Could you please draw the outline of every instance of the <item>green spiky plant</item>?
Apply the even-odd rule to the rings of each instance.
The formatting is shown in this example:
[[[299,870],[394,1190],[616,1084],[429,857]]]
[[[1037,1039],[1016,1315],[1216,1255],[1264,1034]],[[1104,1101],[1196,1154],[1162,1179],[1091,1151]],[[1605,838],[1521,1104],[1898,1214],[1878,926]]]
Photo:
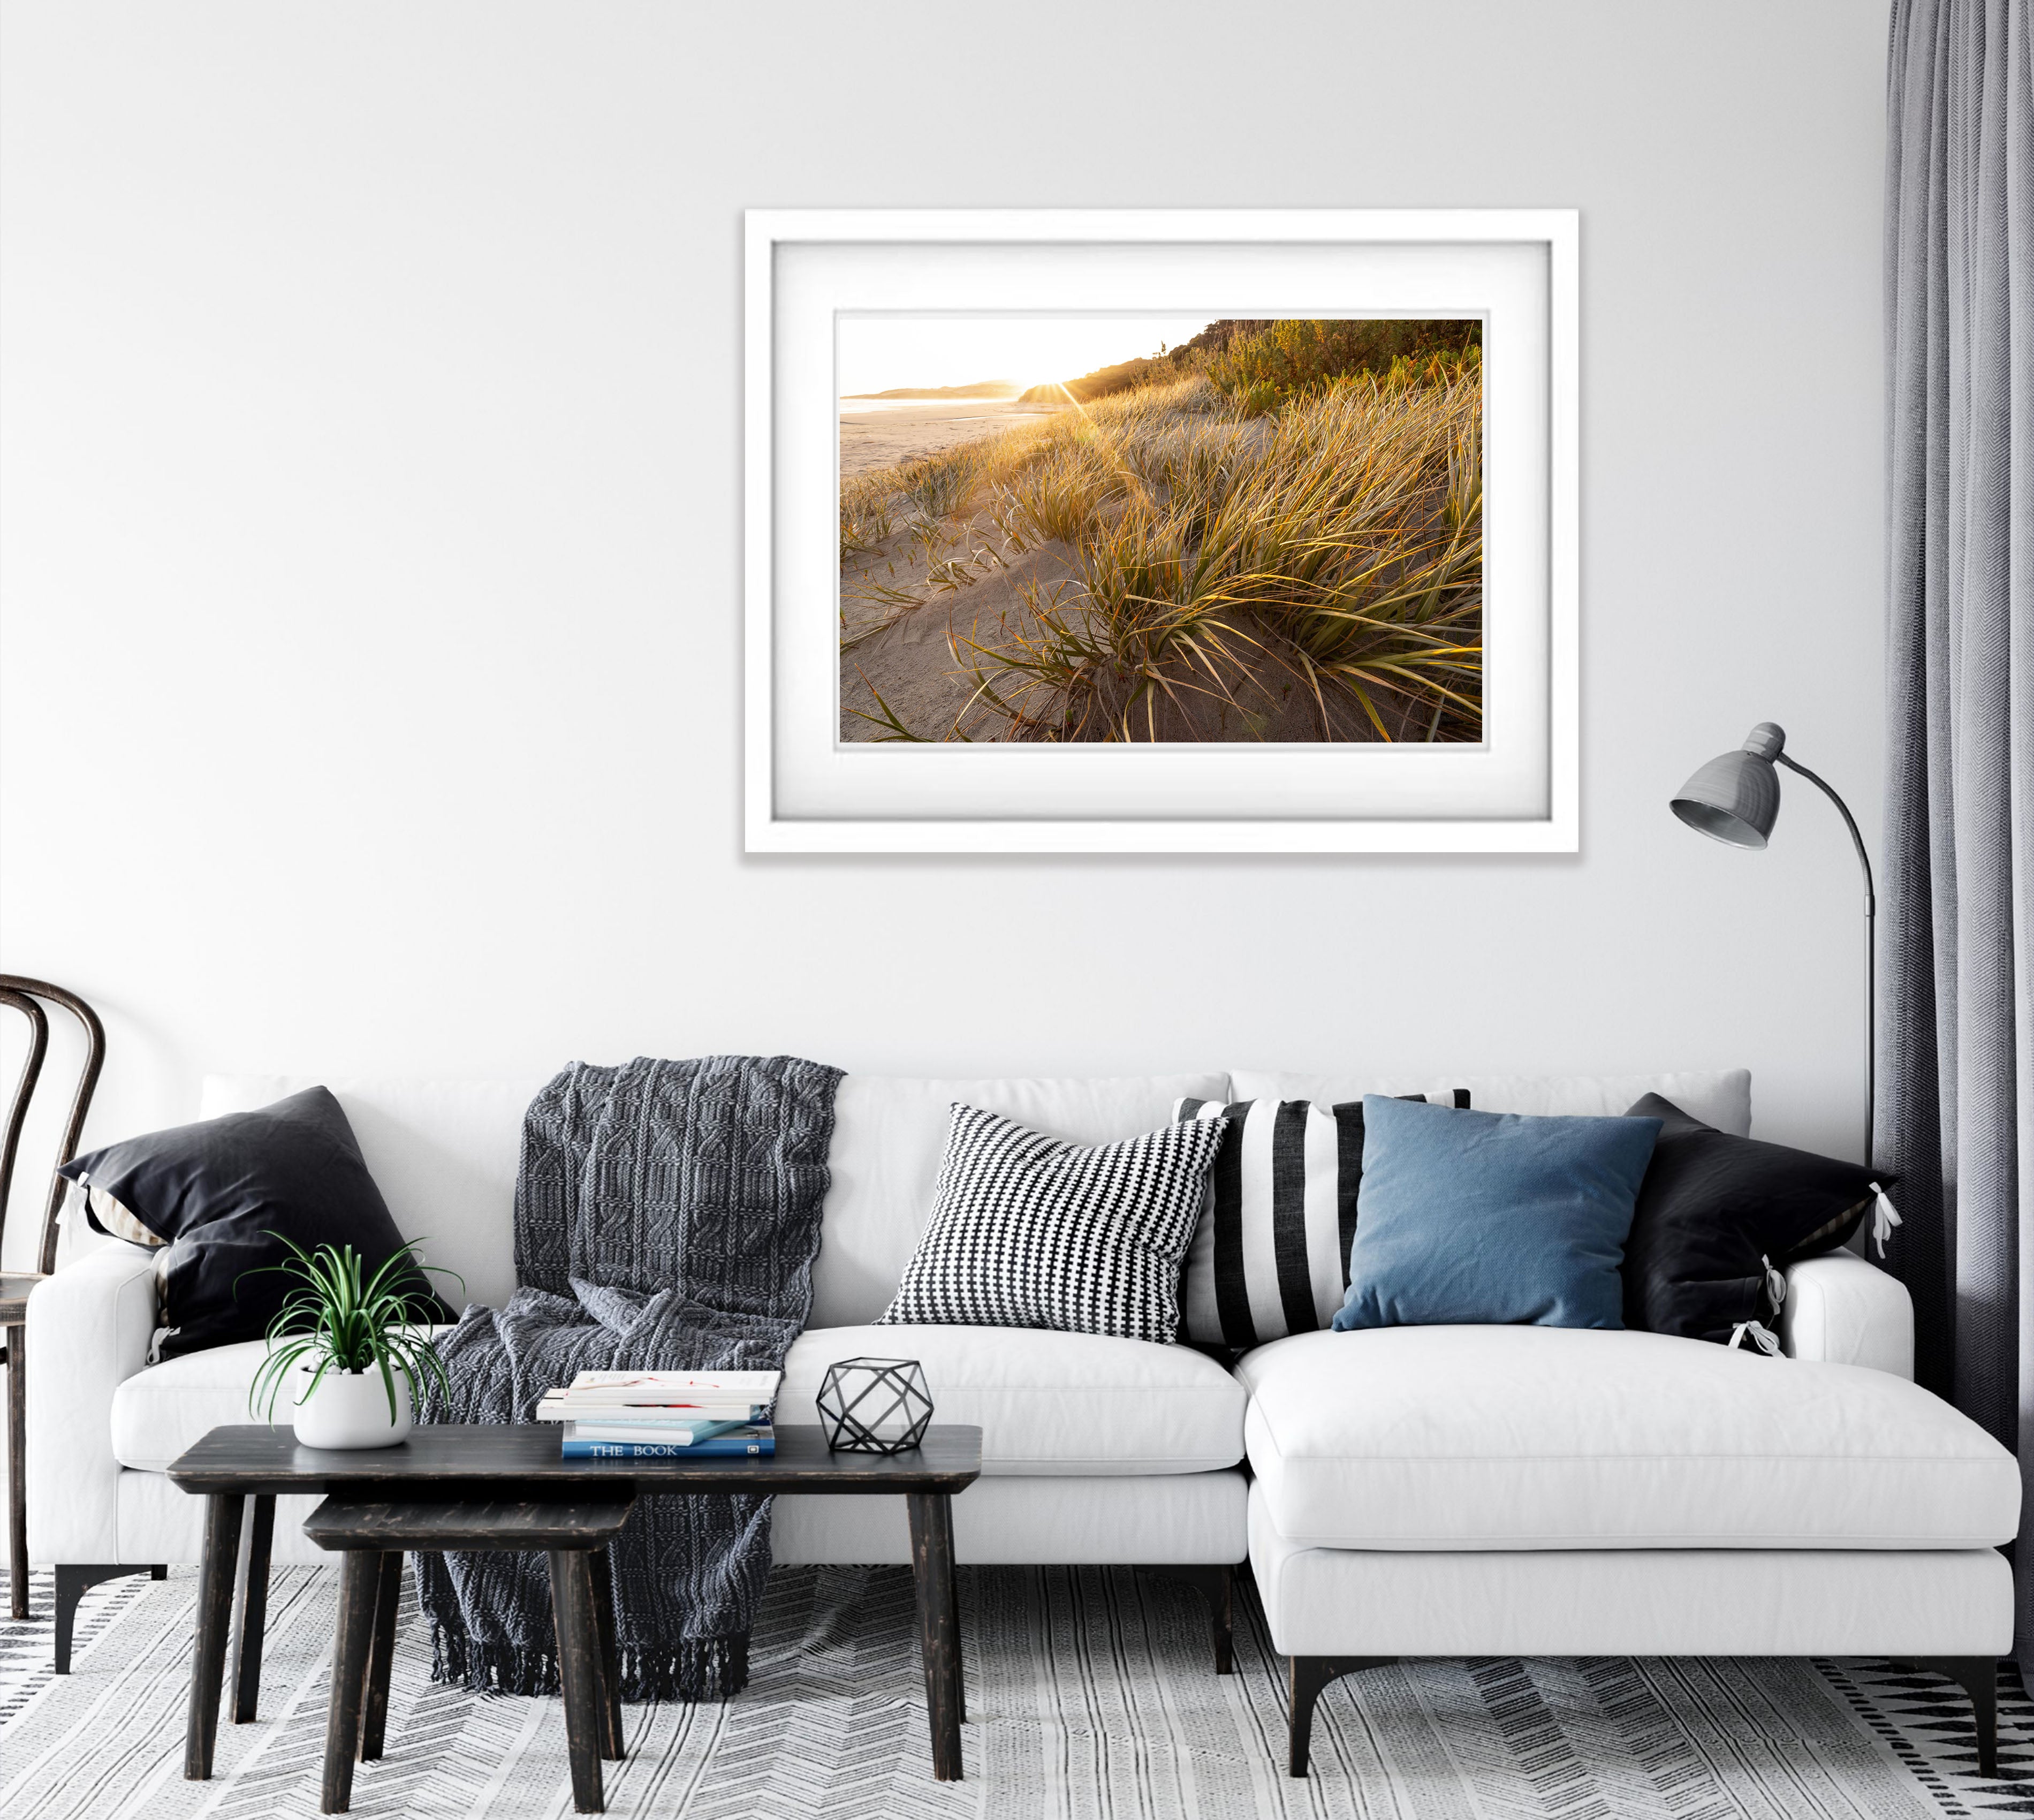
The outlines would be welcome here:
[[[319,1245],[310,1252],[282,1234],[272,1234],[293,1255],[283,1262],[242,1274],[280,1274],[296,1284],[266,1330],[267,1354],[250,1388],[250,1410],[272,1424],[275,1402],[290,1372],[313,1360],[317,1365],[302,1400],[306,1400],[329,1372],[378,1371],[387,1393],[391,1423],[399,1419],[394,1373],[400,1369],[418,1391],[429,1384],[448,1390],[448,1379],[429,1334],[437,1312],[419,1285],[423,1271],[445,1274],[465,1285],[456,1272],[425,1263],[415,1254],[419,1241],[407,1241],[369,1278],[361,1257],[351,1246]]]

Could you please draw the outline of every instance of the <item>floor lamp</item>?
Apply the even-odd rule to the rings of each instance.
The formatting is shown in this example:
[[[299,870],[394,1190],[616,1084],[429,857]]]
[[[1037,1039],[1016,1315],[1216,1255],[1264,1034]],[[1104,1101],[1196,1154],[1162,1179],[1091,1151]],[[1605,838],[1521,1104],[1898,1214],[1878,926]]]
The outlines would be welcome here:
[[[1779,809],[1781,790],[1776,767],[1784,767],[1813,782],[1833,803],[1853,841],[1864,884],[1866,994],[1866,1075],[1864,1156],[1867,1168],[1873,1165],[1875,1071],[1875,899],[1871,863],[1858,827],[1841,796],[1822,779],[1784,754],[1784,730],[1766,721],[1754,726],[1742,747],[1706,763],[1671,801],[1674,813],[1687,825],[1727,844],[1754,850],[1766,847]]]

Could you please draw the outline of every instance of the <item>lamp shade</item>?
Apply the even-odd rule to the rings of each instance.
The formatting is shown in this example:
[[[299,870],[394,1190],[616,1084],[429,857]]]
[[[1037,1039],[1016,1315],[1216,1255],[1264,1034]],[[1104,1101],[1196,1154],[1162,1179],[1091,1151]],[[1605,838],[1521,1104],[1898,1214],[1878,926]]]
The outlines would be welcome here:
[[[1754,728],[1740,749],[1717,757],[1702,766],[1670,802],[1674,812],[1687,826],[1727,843],[1754,850],[1766,847],[1777,817],[1781,792],[1774,762],[1784,746],[1784,732],[1773,722],[1762,722]]]

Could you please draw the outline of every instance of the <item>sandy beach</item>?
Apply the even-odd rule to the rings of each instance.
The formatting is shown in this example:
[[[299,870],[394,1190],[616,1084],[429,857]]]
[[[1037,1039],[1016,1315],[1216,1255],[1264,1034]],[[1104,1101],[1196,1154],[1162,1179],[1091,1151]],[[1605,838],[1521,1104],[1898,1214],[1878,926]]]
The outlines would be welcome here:
[[[981,400],[890,400],[845,398],[839,400],[840,471],[843,478],[919,456],[942,452],[980,435],[1009,426],[1013,422],[1053,415],[1060,407]]]

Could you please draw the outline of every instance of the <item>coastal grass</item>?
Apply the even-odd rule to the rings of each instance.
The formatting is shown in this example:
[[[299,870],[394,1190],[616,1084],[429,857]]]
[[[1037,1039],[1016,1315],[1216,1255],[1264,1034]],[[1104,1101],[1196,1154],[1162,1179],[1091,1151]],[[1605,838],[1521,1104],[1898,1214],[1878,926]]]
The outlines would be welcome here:
[[[990,643],[955,640],[952,652],[971,692],[950,726],[910,729],[883,703],[876,737],[1090,741],[1222,737],[1212,727],[1256,729],[1297,685],[1318,709],[1321,738],[1346,737],[1351,707],[1374,739],[1474,740],[1481,737],[1482,478],[1480,349],[1285,388],[1237,370],[1226,392],[1208,373],[1148,385],[842,483],[840,508],[842,567],[908,538],[926,567],[922,590],[892,587],[866,575],[842,586],[880,616],[843,621],[843,647],[873,636],[938,591],[963,588],[1032,550],[1051,546],[1065,559],[1070,579],[1021,587],[1028,623]]]

